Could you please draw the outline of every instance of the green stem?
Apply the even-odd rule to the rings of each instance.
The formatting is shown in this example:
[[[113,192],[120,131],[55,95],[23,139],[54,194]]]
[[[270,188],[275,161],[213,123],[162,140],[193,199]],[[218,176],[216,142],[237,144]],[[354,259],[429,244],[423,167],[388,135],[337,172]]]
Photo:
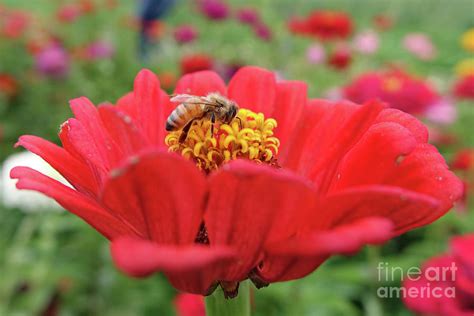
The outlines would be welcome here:
[[[220,287],[216,289],[212,295],[206,297],[206,316],[250,316],[250,292],[249,281],[244,281],[240,283],[239,289],[239,293],[237,297],[232,299],[225,299],[222,289]]]

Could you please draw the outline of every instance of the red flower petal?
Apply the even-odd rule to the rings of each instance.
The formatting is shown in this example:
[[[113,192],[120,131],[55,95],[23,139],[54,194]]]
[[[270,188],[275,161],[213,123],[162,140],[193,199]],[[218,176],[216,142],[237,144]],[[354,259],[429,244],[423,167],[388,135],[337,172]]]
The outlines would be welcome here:
[[[124,236],[114,240],[111,245],[111,251],[115,264],[124,272],[129,275],[137,277],[144,277],[149,275],[158,271],[162,271],[170,273],[184,273],[193,271],[197,273],[205,267],[218,261],[227,260],[232,257],[232,252],[228,249],[220,247],[220,248],[194,244],[179,247],[177,246],[161,245],[152,241],[128,236]]]
[[[245,279],[250,270],[256,266],[262,258],[262,248],[265,242],[280,238],[295,231],[295,224],[305,216],[301,214],[307,213],[312,205],[311,200],[316,195],[311,190],[311,194],[299,191],[304,189],[309,190],[299,177],[268,167],[244,161],[236,161],[228,164],[210,176],[209,181],[209,195],[205,218],[205,223],[211,245],[228,246],[237,251],[239,260],[226,266],[222,279],[228,281],[239,281]]]
[[[161,96],[162,92],[160,89],[160,84],[156,75],[149,70],[145,69],[139,72],[134,81],[134,105],[136,108],[136,114],[137,126],[140,127],[150,143],[155,144],[159,146],[163,145],[162,135],[164,135],[164,128],[157,128],[157,124],[161,121],[160,116],[163,116],[163,104],[161,104]],[[162,125],[164,127],[164,121]]]
[[[296,171],[298,170],[301,156],[304,146],[308,140],[314,127],[317,126],[324,117],[326,113],[339,107],[329,102],[324,100],[315,99],[307,101],[303,111],[304,115],[301,115],[299,120],[297,122],[296,127],[290,138],[289,146],[282,147],[278,156],[279,162],[284,168]]]
[[[327,227],[334,227],[366,217],[382,217],[390,220],[395,224],[394,233],[398,235],[414,228],[430,223],[445,213],[439,209],[439,203],[436,199],[426,195],[396,187],[374,185],[372,186],[360,187],[335,193],[328,196],[321,208],[322,212],[315,224],[323,229]]]
[[[69,143],[73,145],[76,152],[81,155],[83,161],[87,162],[96,181],[100,185],[101,185],[111,167],[106,159],[101,154],[97,147],[96,143],[92,137],[83,126],[82,123],[75,119],[69,119],[67,122],[70,128],[67,135],[69,138]]]
[[[302,151],[298,169],[298,173],[305,175],[315,182],[319,192],[326,192],[335,174],[337,166],[341,160],[348,151],[362,136],[372,124],[384,107],[381,103],[374,102],[358,107],[357,106],[355,112],[352,104],[343,102],[334,107],[329,107],[327,112],[324,116],[314,128],[308,137]]]
[[[395,109],[384,109],[380,114],[375,123],[382,122],[391,122],[399,124],[410,130],[411,134],[416,138],[418,142],[422,143],[426,143],[428,140],[428,130],[426,126],[421,122],[413,116],[402,111]]]
[[[291,137],[297,128],[297,125],[306,106],[307,98],[307,86],[305,83],[296,81],[277,83],[277,90],[274,110],[270,117],[274,118],[277,121],[278,125],[275,131],[275,135],[280,141],[280,151],[285,151],[286,147],[290,146],[289,141]]]
[[[212,71],[199,71],[193,73],[187,74],[180,78],[176,85],[175,94],[187,94],[200,96],[204,96],[212,92],[218,92],[223,96],[227,96],[227,90],[226,86],[224,82],[218,74]]]
[[[274,111],[274,104],[276,97],[276,83],[274,74],[271,72],[261,68],[251,66],[247,66],[239,69],[230,82],[228,88],[228,93],[229,99],[234,100],[240,107],[252,110],[257,113],[261,112],[268,116]]]
[[[386,182],[387,184],[400,187],[432,196],[440,202],[440,212],[446,212],[452,207],[454,202],[458,200],[462,195],[464,189],[462,181],[449,171],[446,163],[435,147],[429,144],[419,144],[412,153],[405,157],[392,177]]]
[[[100,116],[97,108],[85,97],[81,97],[70,101],[71,108],[76,118],[81,124],[84,129],[90,136],[90,141],[94,143],[98,154],[103,162],[104,162],[107,169],[114,165],[119,161],[120,157],[116,144],[111,141],[110,137],[105,128]]]
[[[412,152],[417,145],[417,140],[412,135],[409,130],[396,123],[380,123],[372,126],[362,138],[348,153],[344,158],[340,165],[336,176],[333,180],[333,186],[330,191],[341,190],[352,186],[374,184],[382,184],[391,179],[395,172],[399,174],[398,166],[400,162],[404,157]]]
[[[129,156],[135,154],[142,149],[144,149],[147,145],[146,139],[139,128],[134,123],[132,118],[126,113],[121,111],[116,107],[109,105],[101,105],[99,108],[99,112],[106,128],[112,140],[116,143],[122,157]]]
[[[94,201],[72,189],[28,167],[17,167],[11,170],[10,177],[16,179],[20,179],[17,183],[17,188],[38,191],[56,200],[61,206],[83,219],[108,239],[113,239],[118,236],[126,234],[129,235],[138,235],[130,226],[116,218],[101,207]]]
[[[122,168],[113,170],[109,179],[104,185],[102,200],[116,215],[130,223],[145,236],[161,244],[169,244],[180,245],[192,243],[197,236],[203,217],[203,206],[206,187],[205,178],[193,164],[179,156],[170,154],[166,152],[157,151],[143,154],[139,156],[131,157],[128,164]]]
[[[266,260],[257,273],[267,282],[282,281],[300,278],[310,273],[331,255],[340,254],[350,255],[355,253],[363,246],[369,244],[379,244],[385,242],[393,236],[393,225],[389,219],[377,217],[367,217],[332,229],[313,232],[313,233],[291,238],[284,242],[278,242],[270,244],[266,247],[269,257],[281,265],[269,264]]]
[[[21,146],[33,153],[39,155],[63,176],[70,183],[77,189],[82,192],[96,193],[98,191],[98,187],[88,167],[69,154],[66,150],[50,142],[36,136],[24,135],[19,140],[15,146]]]

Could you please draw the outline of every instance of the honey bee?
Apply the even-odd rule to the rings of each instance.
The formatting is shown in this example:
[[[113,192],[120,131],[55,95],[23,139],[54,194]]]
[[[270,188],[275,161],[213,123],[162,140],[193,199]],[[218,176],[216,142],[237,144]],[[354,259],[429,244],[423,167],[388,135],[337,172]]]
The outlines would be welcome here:
[[[180,94],[172,96],[171,102],[180,103],[169,116],[166,122],[166,131],[176,131],[182,128],[182,132],[178,141],[181,143],[185,141],[189,130],[195,120],[206,118],[211,120],[211,135],[214,131],[214,124],[217,122],[228,124],[236,117],[239,107],[235,102],[224,97],[217,93],[210,93],[204,97],[186,94]]]

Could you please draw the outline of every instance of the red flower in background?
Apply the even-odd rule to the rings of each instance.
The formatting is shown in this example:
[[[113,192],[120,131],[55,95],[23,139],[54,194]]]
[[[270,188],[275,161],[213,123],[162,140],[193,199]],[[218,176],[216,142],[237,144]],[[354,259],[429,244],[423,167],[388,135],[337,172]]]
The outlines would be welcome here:
[[[451,165],[453,169],[462,170],[467,170],[474,169],[474,148],[467,148],[469,149],[464,149],[457,152],[452,161]]]
[[[209,56],[205,54],[192,54],[194,55],[189,55],[182,57],[180,64],[181,72],[182,74],[186,74],[204,70],[208,70],[212,69],[214,64],[213,59]]]
[[[165,121],[174,107],[153,73],[144,69],[136,78],[133,91],[119,100],[116,106],[103,104],[97,108],[86,98],[71,100],[71,106],[75,117],[64,123],[60,130],[61,147],[35,136],[22,136],[17,144],[41,156],[64,176],[73,187],[68,187],[27,167],[16,167],[10,175],[18,180],[17,187],[41,192],[53,198],[65,208],[83,219],[111,241],[112,258],[120,270],[140,278],[161,270],[176,288],[189,293],[210,294],[219,284],[228,296],[236,296],[239,282],[249,277],[257,286],[305,277],[333,254],[352,254],[365,244],[378,244],[412,229],[432,222],[447,212],[462,193],[462,183],[448,169],[442,157],[433,146],[427,144],[428,134],[424,125],[410,115],[375,102],[359,105],[347,102],[334,103],[316,99],[307,100],[307,86],[301,82],[277,82],[273,73],[256,67],[244,67],[238,71],[227,86],[215,72],[206,71],[185,75],[178,81],[175,92],[201,96],[217,92],[240,105],[238,117],[228,124],[219,123],[212,134],[209,120],[196,121],[183,141],[178,142],[181,131],[165,133]]]
[[[71,23],[75,21],[82,15],[81,8],[78,4],[74,4],[72,3],[70,4],[66,4],[59,7],[56,13],[56,16],[59,21],[65,23]]]
[[[336,69],[341,70],[343,70],[350,66],[352,59],[352,57],[351,52],[349,48],[345,46],[338,46],[340,47],[336,47],[334,51],[332,52],[327,61],[329,65]]]
[[[469,99],[474,100],[474,75],[469,75],[471,76],[465,76],[461,78],[455,83],[454,88],[454,95],[459,98],[462,99]]]
[[[289,30],[296,34],[309,36],[324,40],[345,39],[351,34],[353,28],[352,21],[349,15],[344,12],[336,11],[313,11],[306,17],[302,18],[300,17],[291,19],[289,23]]]
[[[373,23],[376,28],[382,31],[386,31],[392,28],[394,24],[394,20],[391,16],[384,14],[378,14],[373,17]]]
[[[16,11],[9,11],[5,10],[2,14],[0,11],[0,35],[5,37],[14,39],[20,37],[24,34],[28,27],[30,23],[31,17],[27,13],[20,11],[14,10]]]
[[[401,71],[390,70],[385,72],[375,73],[370,72],[361,75],[343,89],[345,97],[354,102],[358,103],[362,103],[372,99],[378,99],[389,104],[390,106],[412,114],[419,114],[423,112],[441,98],[432,87],[426,82]]]
[[[409,295],[404,298],[404,303],[410,310],[423,315],[456,316],[470,316],[474,314],[474,234],[454,237],[451,242],[451,249],[450,253],[433,258],[426,262],[422,270],[422,274],[418,280],[404,280],[404,286],[408,293],[422,293],[423,289],[429,289],[433,290],[432,295]]]
[[[177,295],[174,301],[176,312],[178,316],[206,316],[205,306],[203,296],[191,294],[183,293]]]
[[[8,98],[14,97],[18,92],[19,86],[18,81],[12,76],[8,74],[4,73],[0,73],[0,95],[4,95]]]

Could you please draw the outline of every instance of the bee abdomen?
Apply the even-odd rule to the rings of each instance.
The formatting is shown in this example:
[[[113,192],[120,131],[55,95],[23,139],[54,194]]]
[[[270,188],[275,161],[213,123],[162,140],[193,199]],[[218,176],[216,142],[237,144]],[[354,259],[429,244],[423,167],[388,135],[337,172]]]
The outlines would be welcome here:
[[[187,103],[184,103],[179,105],[170,115],[167,120],[166,125],[166,131],[174,131],[179,129],[196,116],[196,114],[201,112],[200,108]]]

